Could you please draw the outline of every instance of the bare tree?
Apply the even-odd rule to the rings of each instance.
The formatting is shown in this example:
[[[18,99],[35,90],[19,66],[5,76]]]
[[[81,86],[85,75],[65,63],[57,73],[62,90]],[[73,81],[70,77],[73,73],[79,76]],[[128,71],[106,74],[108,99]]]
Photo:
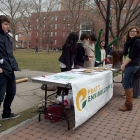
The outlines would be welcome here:
[[[49,17],[50,13],[57,8],[58,1],[54,0],[32,0],[28,1],[30,2],[32,6],[31,7],[33,13],[32,14],[31,18],[32,18],[36,19],[34,20],[35,22],[36,23],[32,24],[32,30],[36,30],[37,31],[37,35],[39,38],[39,46],[40,50],[42,50],[43,40],[43,35],[45,31],[45,29],[47,25],[47,17]]]
[[[12,38],[14,49],[16,49],[16,41],[15,39],[17,27],[17,23],[19,20],[21,16],[20,11],[19,13],[19,9],[20,9],[22,4],[22,0],[0,0],[1,5],[0,8],[0,12],[4,14],[4,15],[8,15],[11,21],[11,28],[13,36],[13,40]],[[24,10],[25,9],[21,10],[24,11]]]
[[[79,26],[81,22],[85,22],[87,20],[82,20],[84,19],[82,18],[87,19],[88,15],[89,12],[91,8],[87,5],[87,1],[85,0],[62,0],[62,2],[61,2],[63,10],[69,11],[68,12],[68,14],[70,14],[71,23],[70,26],[71,32],[74,31],[75,31],[75,32],[80,30]]]
[[[30,9],[31,5],[32,4],[26,1],[25,0],[22,4],[22,9],[24,9],[24,11],[23,11],[20,9],[19,11],[21,15],[21,17],[19,21],[18,20],[18,25],[20,28],[21,29],[17,31],[17,34],[24,34],[25,37],[26,35],[26,43],[27,49],[29,49],[29,45],[31,44],[29,44],[31,36],[31,29],[32,31],[31,26],[31,16],[32,10]]]
[[[120,46],[120,42],[122,39],[127,29],[127,27],[131,25],[131,24],[135,25],[136,24],[136,20],[139,18],[140,14],[140,0],[112,0],[111,3],[111,12],[109,26],[110,33],[113,38],[117,37],[119,39],[116,45],[118,47]],[[107,1],[98,0],[94,0],[99,10],[101,15],[104,22],[106,22],[107,6]]]

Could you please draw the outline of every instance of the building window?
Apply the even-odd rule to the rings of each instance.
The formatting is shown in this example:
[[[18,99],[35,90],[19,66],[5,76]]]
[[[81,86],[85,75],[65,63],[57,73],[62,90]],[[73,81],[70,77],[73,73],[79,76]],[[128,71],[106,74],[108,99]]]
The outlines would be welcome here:
[[[55,29],[57,29],[57,24],[55,24]]]
[[[38,32],[36,32],[36,36],[38,37]]]
[[[57,40],[54,40],[54,44],[56,45],[57,44]]]
[[[123,8],[124,9],[126,9],[126,3]]]
[[[57,32],[55,32],[55,36],[57,36]]]
[[[68,22],[70,19],[70,15],[68,15]]]
[[[36,43],[38,43],[38,39],[36,39]]]
[[[122,16],[123,20],[125,20],[126,16],[126,14],[123,14],[123,18]]]
[[[111,5],[110,8],[111,10],[114,9],[114,5]]]
[[[50,25],[51,29],[53,28],[53,24]]]
[[[68,29],[70,29],[70,24],[68,24]]]
[[[63,37],[65,37],[65,32],[63,32]]]
[[[63,29],[65,29],[66,25],[64,23],[63,25]]]
[[[17,36],[22,37],[27,36],[23,34],[20,34]]]
[[[62,40],[62,46],[65,42],[65,40]]]
[[[51,17],[51,21],[55,20],[54,19],[54,17]]]
[[[53,32],[51,32],[51,36],[53,36]]]
[[[45,38],[45,33],[46,35],[45,31],[43,35]]]
[[[56,16],[55,16],[55,17],[56,22],[58,17]]]
[[[19,30],[24,30],[24,27],[19,27]]]
[[[46,36],[49,36],[49,32],[48,33],[47,31]]]
[[[133,8],[133,3],[131,6],[131,11]]]
[[[66,18],[67,17],[63,16],[63,20],[66,20]]]

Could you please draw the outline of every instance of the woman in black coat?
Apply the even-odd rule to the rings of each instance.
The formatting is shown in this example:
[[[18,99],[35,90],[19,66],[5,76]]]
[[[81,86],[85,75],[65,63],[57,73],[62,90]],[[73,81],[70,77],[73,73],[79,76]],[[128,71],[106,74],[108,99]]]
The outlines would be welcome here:
[[[62,53],[59,59],[60,64],[61,72],[63,72],[71,70],[74,66],[74,58],[77,46],[76,44],[78,40],[78,37],[77,33],[73,32],[71,33],[70,33],[65,42],[62,48]],[[62,88],[60,87],[58,87],[57,92],[57,96],[59,96],[61,94]],[[68,93],[68,89],[66,87],[65,91],[65,95],[69,94]]]
[[[16,93],[16,85],[14,71],[19,71],[18,65],[13,55],[13,48],[12,43],[8,35],[10,21],[6,16],[2,15],[0,15],[0,104],[4,100],[3,106],[3,110],[2,119],[4,120],[18,117],[20,115],[18,114],[11,113],[11,104],[13,100]],[[4,99],[4,95],[5,95],[5,99]],[[5,91],[6,92],[6,96],[5,93]]]
[[[118,108],[122,111],[125,111],[132,110],[133,103],[133,99],[132,97],[133,93],[133,89],[132,80],[133,76],[138,69],[140,60],[140,31],[138,27],[137,26],[133,26],[129,28],[126,37],[126,42],[124,46],[123,54],[124,56],[128,56],[128,58],[126,58],[121,66],[121,70],[124,71],[123,82],[123,87],[125,91],[126,99],[125,104],[119,107],[121,108]]]
[[[86,33],[82,33],[80,39],[77,43],[77,48],[75,57],[74,61],[74,65],[76,66],[74,66],[76,69],[83,68],[84,64],[85,59],[87,61],[89,61],[89,59],[87,55],[85,55],[85,50],[84,46],[89,40],[88,41],[89,37]]]

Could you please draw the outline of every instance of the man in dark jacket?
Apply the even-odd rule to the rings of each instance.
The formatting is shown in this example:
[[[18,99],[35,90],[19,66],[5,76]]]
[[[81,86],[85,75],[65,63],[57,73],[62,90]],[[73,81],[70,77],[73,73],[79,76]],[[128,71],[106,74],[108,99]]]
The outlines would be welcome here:
[[[0,105],[3,100],[4,99],[3,107],[3,110],[2,119],[5,120],[13,118],[16,118],[20,116],[21,115],[17,114],[11,113],[11,104],[13,100],[16,93],[16,82],[15,78],[14,71],[19,71],[18,65],[13,55],[13,48],[12,43],[8,35],[10,21],[6,16],[2,15],[0,15]],[[5,100],[4,98],[4,94],[5,96]],[[5,91],[6,92],[6,96],[5,93]]]

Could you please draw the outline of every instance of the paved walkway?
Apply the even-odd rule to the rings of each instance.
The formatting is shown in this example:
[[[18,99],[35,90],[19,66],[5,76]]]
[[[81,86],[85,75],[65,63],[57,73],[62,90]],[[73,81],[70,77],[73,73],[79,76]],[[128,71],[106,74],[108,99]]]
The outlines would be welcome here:
[[[140,140],[140,103],[139,99],[134,99],[134,107],[132,111],[124,112],[119,111],[118,109],[120,105],[124,103],[124,99],[118,96],[124,92],[121,84],[119,83],[114,83],[114,93],[113,97],[107,104],[88,120],[83,124],[79,127],[75,129],[67,130],[67,125],[66,121],[64,121],[52,123],[47,120],[44,119],[42,114],[41,121],[42,122],[38,122],[38,116],[29,121],[4,132],[0,134],[0,140]],[[72,108],[71,110],[67,110],[67,114],[69,119],[71,123],[71,127],[73,127],[74,123],[74,112]],[[121,81],[121,76],[115,79],[117,80],[115,81]]]

